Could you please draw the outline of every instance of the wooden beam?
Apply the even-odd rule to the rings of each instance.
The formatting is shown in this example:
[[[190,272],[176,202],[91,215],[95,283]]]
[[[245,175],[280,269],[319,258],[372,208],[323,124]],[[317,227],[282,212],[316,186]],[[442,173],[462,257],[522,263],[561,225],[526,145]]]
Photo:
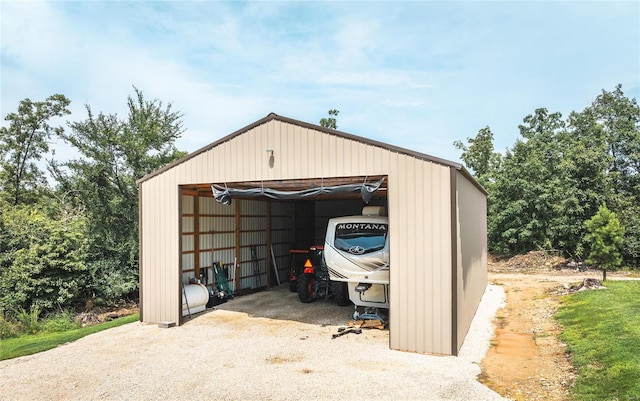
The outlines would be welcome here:
[[[234,282],[235,292],[239,292],[241,289],[241,255],[241,211],[240,202],[235,202],[235,251],[236,263],[235,269]]]
[[[194,260],[195,278],[198,279],[200,274],[200,226],[199,197],[197,190],[194,199],[194,247]]]
[[[266,259],[265,263],[266,271],[266,287],[268,290],[271,286],[271,271],[272,267],[271,258],[271,205],[272,203],[269,199],[266,206]]]

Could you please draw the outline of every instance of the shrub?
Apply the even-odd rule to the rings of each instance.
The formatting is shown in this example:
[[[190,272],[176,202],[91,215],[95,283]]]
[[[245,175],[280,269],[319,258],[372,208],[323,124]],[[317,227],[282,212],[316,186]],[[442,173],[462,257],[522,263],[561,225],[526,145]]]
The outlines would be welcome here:
[[[40,308],[36,305],[32,305],[29,311],[22,309],[17,313],[17,319],[20,324],[20,331],[25,334],[36,334],[39,330],[40,326],[39,322],[40,312]]]
[[[113,259],[103,259],[88,264],[89,289],[94,296],[94,301],[97,306],[108,304],[114,304],[123,298],[137,290],[138,286],[138,281],[137,270],[130,268],[123,268],[117,260]]]
[[[34,304],[43,310],[52,310],[57,306],[70,306],[80,298],[80,291],[85,281],[87,244],[84,234],[86,222],[80,217],[61,219],[55,218],[36,208],[22,207],[15,207],[4,211],[0,216],[5,233],[3,249],[0,249],[0,303],[7,308],[17,310],[28,308]]]
[[[18,333],[18,329],[15,324],[5,319],[4,316],[0,315],[0,339],[6,339],[16,337]]]
[[[41,327],[41,331],[48,333],[61,332],[76,329],[82,327],[79,323],[74,320],[74,314],[69,311],[62,311],[64,312],[57,313],[48,317],[42,322]]]

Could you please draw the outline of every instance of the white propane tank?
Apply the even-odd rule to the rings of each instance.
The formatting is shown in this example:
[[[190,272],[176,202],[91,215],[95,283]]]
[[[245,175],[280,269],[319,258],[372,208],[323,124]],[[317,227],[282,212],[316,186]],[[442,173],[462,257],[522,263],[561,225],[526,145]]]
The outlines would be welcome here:
[[[205,286],[199,283],[194,284],[189,284],[185,286],[182,296],[182,316],[197,313],[205,310],[209,299],[209,291]]]

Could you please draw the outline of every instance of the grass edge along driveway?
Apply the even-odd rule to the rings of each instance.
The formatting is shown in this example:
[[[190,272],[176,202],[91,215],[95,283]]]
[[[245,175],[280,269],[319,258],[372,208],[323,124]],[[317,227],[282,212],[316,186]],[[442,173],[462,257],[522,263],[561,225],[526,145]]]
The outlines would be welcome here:
[[[25,335],[0,341],[0,360],[4,360],[33,354],[51,349],[65,343],[74,341],[78,339],[91,334],[137,321],[139,321],[139,314],[138,313],[123,317],[99,324],[62,332],[48,333],[41,333],[33,335]]]
[[[604,282],[605,289],[575,293],[564,297],[555,317],[563,325],[563,332],[560,337],[566,344],[578,374],[575,386],[572,390],[572,398],[578,400],[640,400],[640,281],[609,281]]]

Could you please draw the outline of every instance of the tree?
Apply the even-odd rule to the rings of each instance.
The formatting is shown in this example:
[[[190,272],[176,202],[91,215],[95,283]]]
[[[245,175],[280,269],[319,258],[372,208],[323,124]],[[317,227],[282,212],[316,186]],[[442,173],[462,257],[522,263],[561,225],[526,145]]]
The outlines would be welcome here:
[[[159,100],[148,101],[144,99],[142,92],[135,88],[135,95],[128,97],[129,114],[127,120],[120,120],[117,115],[94,114],[90,107],[86,106],[88,119],[70,124],[71,132],[60,135],[63,139],[73,145],[82,157],[68,162],[63,165],[53,165],[51,170],[60,183],[59,192],[76,194],[75,201],[81,203],[89,221],[88,232],[91,248],[87,267],[94,280],[89,285],[91,290],[110,298],[124,295],[136,289],[138,268],[138,191],[136,180],[186,154],[177,150],[174,144],[183,131],[180,113],[171,110],[171,104],[165,107]]]
[[[331,109],[328,111],[329,117],[327,118],[323,118],[319,121],[321,126],[326,128],[337,129],[337,119],[335,118],[339,113],[339,111],[335,109]]]
[[[520,136],[498,163],[492,163],[492,135],[488,127],[480,131],[474,139],[467,138],[468,145],[456,140],[454,146],[463,151],[462,159],[488,191],[488,234],[490,251],[502,253],[521,253],[536,249],[562,250],[566,255],[580,259],[587,255],[588,245],[585,239],[587,232],[584,222],[596,214],[600,205],[606,203],[621,220],[625,235],[621,251],[624,263],[638,266],[640,261],[640,108],[635,99],[626,98],[619,84],[614,91],[604,91],[582,112],[572,112],[566,120],[560,113],[551,113],[542,107],[525,117],[519,126]]]
[[[559,162],[562,158],[559,133],[565,126],[560,113],[549,113],[545,108],[540,108],[532,115],[525,117],[519,128],[522,139],[518,139],[512,149],[507,150],[495,182],[492,186],[492,202],[489,210],[488,233],[494,250],[501,252],[525,252],[535,249],[552,247],[550,240],[553,229],[550,224],[557,211],[555,207],[561,197],[561,184],[558,169]]]
[[[606,155],[606,145],[590,113],[586,112],[580,113],[571,112],[566,122],[566,128],[557,132],[556,140],[560,156],[557,160],[555,171],[557,177],[556,186],[556,199],[552,206],[553,210],[553,216],[550,222],[550,236],[549,241],[555,249],[562,249],[567,254],[581,259],[584,255],[583,239],[585,234],[584,221],[595,214],[600,204],[608,201],[611,191],[611,184],[607,176],[608,159]]]
[[[488,126],[480,130],[475,138],[467,138],[467,142],[469,146],[464,145],[460,140],[454,141],[454,146],[462,152],[461,158],[465,165],[472,170],[480,183],[487,188],[494,180],[495,174],[499,169],[501,161],[501,154],[494,152],[493,139],[493,134]]]
[[[588,109],[594,116],[606,140],[608,154],[611,158],[610,172],[614,174],[617,181],[617,191],[636,197],[640,197],[640,108],[635,99],[628,99],[623,92],[619,83],[613,92],[604,91],[599,95]]]
[[[603,91],[584,112],[591,114],[601,136],[606,144],[606,159],[608,163],[606,174],[611,187],[607,200],[610,207],[620,218],[625,229],[625,238],[622,253],[625,260],[628,264],[640,265],[640,206],[640,151],[640,107],[635,99],[629,99],[624,95],[621,85],[617,85],[613,91]]]
[[[29,99],[25,99],[20,102],[17,113],[9,113],[4,119],[10,122],[9,127],[0,127],[0,187],[14,206],[27,200],[31,202],[35,199],[26,199],[27,192],[33,190],[44,181],[44,175],[35,163],[50,150],[47,141],[53,133],[60,135],[63,131],[63,127],[51,127],[48,122],[53,117],[60,117],[71,112],[67,108],[70,102],[64,95],[56,94],[49,97],[43,102],[33,102]]]
[[[595,215],[591,219],[586,221],[585,224],[587,231],[586,240],[590,246],[590,250],[587,262],[600,267],[603,272],[603,281],[605,281],[607,269],[612,269],[620,265],[622,261],[620,251],[622,246],[624,235],[624,230],[615,214],[608,209],[606,204],[602,204]]]

